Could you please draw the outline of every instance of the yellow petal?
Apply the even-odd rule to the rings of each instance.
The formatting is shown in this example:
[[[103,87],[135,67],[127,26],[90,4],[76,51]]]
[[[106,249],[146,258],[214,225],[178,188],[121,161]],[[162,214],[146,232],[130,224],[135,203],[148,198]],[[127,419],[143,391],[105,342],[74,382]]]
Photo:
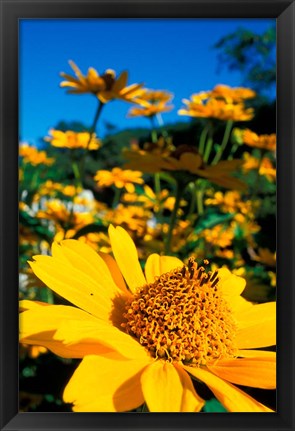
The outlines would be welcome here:
[[[207,365],[209,370],[223,379],[235,384],[266,389],[276,389],[276,357],[261,357],[259,358],[246,358],[222,360],[217,361],[215,365]]]
[[[104,345],[93,344],[88,346],[82,345],[66,345],[62,342],[58,340],[54,340],[54,335],[58,327],[69,319],[74,319],[80,322],[98,320],[89,314],[77,308],[60,305],[48,305],[47,307],[41,306],[35,306],[21,313],[19,319],[20,323],[19,327],[20,333],[20,342],[27,344],[44,346],[60,356],[67,358],[80,358],[87,354],[104,354],[112,350]]]
[[[276,352],[271,351],[255,350],[243,350],[239,349],[238,352],[237,356],[241,357],[256,358],[276,358]]]
[[[81,241],[71,240],[64,240],[59,244],[53,243],[52,254],[54,258],[58,249],[59,249],[58,259],[62,255],[65,261],[68,261],[71,265],[92,277],[94,281],[99,280],[104,284],[104,290],[109,290],[111,294],[117,291],[117,287],[113,280],[107,264],[105,262],[91,247]]]
[[[126,87],[127,82],[128,78],[128,73],[127,71],[123,71],[115,82],[112,89],[115,93],[120,91],[121,90],[125,87]]]
[[[89,345],[103,345],[119,353],[126,358],[150,361],[150,357],[142,346],[133,338],[129,335],[110,325],[107,325],[98,320],[87,320],[83,321],[79,320],[67,320],[62,321],[53,337],[56,340],[61,341],[67,345],[71,345],[75,344],[88,346]]]
[[[216,397],[228,411],[233,412],[272,412],[274,411],[260,403],[238,388],[231,384],[226,382],[220,378],[216,376],[209,371],[199,368],[195,367],[191,367],[183,366],[192,376],[203,382],[209,387]]]
[[[63,398],[66,403],[74,403],[73,410],[79,412],[122,412],[134,409],[141,405],[144,401],[140,383],[140,376],[147,363],[143,361],[124,360],[90,355],[84,358],[74,373],[64,391]]]
[[[92,275],[87,272],[87,269],[84,271],[77,268],[71,264],[59,259],[53,257],[40,255],[42,256],[34,256],[35,262],[29,262],[35,274],[50,288],[55,292],[66,299],[70,302],[101,319],[109,321],[111,317],[114,317],[114,299],[116,299],[119,309],[119,302],[124,302],[123,298],[118,294],[119,290],[111,278],[109,282],[110,276],[101,273],[101,278],[94,279]],[[102,259],[101,260],[106,267]]]
[[[142,389],[147,406],[151,412],[188,412],[199,411],[203,405],[203,401],[199,398],[194,389],[191,380],[182,369],[174,367],[171,363],[162,360],[158,360],[147,367],[143,372],[141,377]]]
[[[187,372],[178,364],[174,364],[175,367],[178,373],[182,383],[183,389],[182,403],[181,408],[181,412],[199,412],[203,407],[205,403],[204,401],[196,392],[191,379]]]
[[[120,271],[117,263],[113,257],[109,254],[103,252],[99,252],[98,254],[104,261],[108,267],[111,275],[114,281],[119,288],[128,296],[130,296],[130,293],[127,288],[123,277]]]
[[[180,268],[184,266],[180,259],[170,256],[161,256],[155,253],[148,256],[145,267],[145,272],[146,278],[148,283],[153,283],[155,280],[155,278],[174,269],[178,267]]]
[[[268,302],[270,303],[257,304],[247,311],[240,313],[238,321],[238,330],[236,336],[236,343],[239,349],[256,348],[271,346],[276,344],[276,302]]]
[[[19,302],[19,308],[20,312],[32,309],[50,305],[50,304],[44,302],[27,300],[22,300],[20,301]]]
[[[127,283],[129,288],[133,293],[139,288],[145,285],[146,281],[141,268],[138,258],[137,250],[133,241],[127,232],[123,228],[119,227],[114,228],[111,224],[109,230],[109,234],[113,253],[120,269]]]

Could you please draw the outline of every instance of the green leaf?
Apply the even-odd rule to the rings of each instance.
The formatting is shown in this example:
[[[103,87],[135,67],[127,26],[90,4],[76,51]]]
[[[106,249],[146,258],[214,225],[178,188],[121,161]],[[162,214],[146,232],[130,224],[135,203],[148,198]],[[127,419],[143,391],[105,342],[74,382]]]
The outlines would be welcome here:
[[[214,398],[207,401],[206,402],[204,408],[203,406],[203,411],[207,413],[212,413],[227,412],[227,411],[219,401]]]

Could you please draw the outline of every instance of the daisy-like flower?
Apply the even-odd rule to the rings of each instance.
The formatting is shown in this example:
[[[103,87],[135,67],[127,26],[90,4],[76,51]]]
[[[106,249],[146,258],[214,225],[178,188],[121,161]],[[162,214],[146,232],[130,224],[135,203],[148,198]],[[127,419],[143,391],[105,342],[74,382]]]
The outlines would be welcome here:
[[[98,149],[101,145],[101,141],[97,138],[95,134],[91,134],[91,136],[89,132],[80,132],[68,131],[64,132],[59,130],[51,129],[49,132],[51,136],[44,139],[49,142],[52,146],[61,148],[78,149],[85,149],[94,150]]]
[[[87,93],[94,94],[102,103],[106,103],[114,99],[118,99],[130,102],[131,101],[142,93],[142,88],[143,84],[133,84],[129,86],[126,86],[128,78],[128,73],[125,71],[117,78],[114,70],[108,68],[101,76],[93,67],[89,68],[86,76],[85,77],[73,61],[68,61],[75,73],[76,77],[70,75],[63,72],[62,71],[61,76],[66,79],[60,83],[60,87],[68,87],[72,88],[67,93],[76,94],[83,94]]]
[[[44,151],[40,151],[35,147],[29,145],[25,143],[24,143],[20,145],[19,150],[19,156],[22,157],[24,163],[29,163],[35,166],[42,164],[49,166],[53,164],[54,162],[54,158],[48,158],[47,153]]]
[[[160,154],[156,154],[143,150],[124,150],[124,156],[128,161],[125,165],[126,168],[133,169],[139,169],[143,172],[151,173],[162,172],[170,172],[171,175],[177,175],[180,171],[182,176],[186,174],[191,174],[197,178],[199,177],[207,179],[213,183],[217,184],[226,188],[245,190],[246,186],[245,183],[231,175],[241,164],[240,160],[221,161],[215,165],[206,165],[200,155],[194,147],[187,145],[180,145],[177,149],[168,153]]]
[[[93,180],[97,181],[98,186],[103,187],[108,187],[112,185],[120,189],[125,188],[129,193],[133,193],[135,190],[134,184],[143,184],[144,181],[142,177],[142,172],[138,171],[128,170],[124,170],[118,167],[114,167],[111,171],[103,170],[98,170]]]
[[[34,272],[46,285],[74,305],[55,305],[25,300],[20,303],[20,338],[23,343],[44,346],[61,357],[82,359],[64,391],[63,398],[66,403],[72,403],[74,412],[120,412],[133,410],[145,402],[150,412],[199,412],[205,403],[194,388],[193,379],[205,383],[229,412],[268,412],[272,411],[235,385],[272,389],[276,387],[275,368],[275,353],[258,349],[275,345],[275,303],[252,304],[241,296],[245,286],[245,280],[230,273],[227,269],[207,270],[208,261],[204,260],[204,266],[198,266],[192,258],[185,264],[177,258],[152,254],[147,259],[144,274],[141,268],[134,243],[123,228],[110,226],[109,233],[114,259],[109,254],[97,253],[86,245],[74,240],[66,240],[52,246],[52,256],[36,255],[30,264]]]
[[[128,117],[137,117],[139,116],[152,117],[158,114],[171,111],[174,107],[171,105],[167,105],[168,101],[169,103],[173,97],[173,95],[163,90],[151,90],[145,89],[145,91],[135,100],[137,104],[142,105],[139,107],[135,106],[130,109],[128,113]]]
[[[249,146],[253,147],[270,151],[275,151],[276,149],[276,134],[272,134],[268,135],[267,134],[259,135],[249,129],[246,129],[242,131],[242,139],[243,143]]]
[[[218,85],[212,91],[199,93],[191,95],[191,100],[183,99],[183,102],[186,106],[178,111],[178,115],[184,115],[192,117],[213,118],[225,121],[231,120],[234,121],[248,121],[253,118],[254,112],[252,108],[246,108],[244,104],[243,100],[247,98],[254,97],[252,94],[252,90],[241,88],[232,88],[222,85]]]

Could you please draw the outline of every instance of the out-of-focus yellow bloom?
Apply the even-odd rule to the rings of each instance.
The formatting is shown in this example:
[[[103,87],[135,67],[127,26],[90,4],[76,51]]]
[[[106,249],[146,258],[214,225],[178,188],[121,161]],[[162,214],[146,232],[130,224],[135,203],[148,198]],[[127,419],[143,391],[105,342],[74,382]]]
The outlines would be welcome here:
[[[234,233],[232,227],[227,227],[223,225],[217,225],[210,229],[206,229],[202,231],[201,236],[204,237],[207,242],[215,246],[223,248],[227,247],[231,245],[234,238]]]
[[[65,184],[54,182],[51,180],[47,180],[46,182],[39,187],[38,192],[34,197],[34,201],[35,201],[39,200],[41,196],[48,196],[52,197],[59,193],[63,194],[64,196],[73,197],[82,192],[82,188],[69,184]]]
[[[102,103],[106,103],[114,99],[118,99],[130,102],[133,102],[134,98],[142,93],[142,88],[143,84],[133,84],[129,86],[126,86],[128,78],[128,73],[125,71],[117,78],[114,70],[108,69],[101,75],[92,67],[89,68],[86,76],[85,77],[73,61],[68,61],[75,73],[76,77],[70,75],[63,72],[62,71],[61,76],[66,79],[60,83],[60,87],[68,87],[72,88],[67,93],[76,94],[81,94],[90,93],[95,95]]]
[[[158,172],[170,172],[173,176],[173,172],[179,171],[207,179],[211,182],[227,188],[242,190],[246,190],[246,184],[240,180],[230,175],[242,164],[240,160],[221,161],[215,165],[208,166],[203,162],[202,158],[198,153],[194,147],[187,145],[181,145],[174,151],[161,155],[154,154],[147,151],[141,150],[135,151],[125,150],[124,155],[128,161],[125,166],[130,169],[139,169],[143,172],[155,173]]]
[[[249,146],[253,147],[270,151],[275,151],[276,149],[276,134],[272,134],[266,135],[268,134],[259,135],[249,129],[246,129],[242,131],[242,135],[243,143]]]
[[[52,220],[63,228],[67,227],[67,230],[72,230],[76,231],[85,226],[89,224],[94,222],[94,216],[91,212],[84,210],[83,212],[79,212],[75,211],[73,207],[70,207],[63,202],[57,199],[53,199],[45,203],[45,210],[39,210],[36,215],[37,218],[44,219]]]
[[[275,273],[271,271],[269,271],[268,274],[270,278],[271,285],[272,287],[276,287],[277,283],[276,278],[276,273]]]
[[[162,90],[150,90],[146,89],[136,100],[136,103],[142,106],[138,107],[133,107],[129,110],[128,115],[130,117],[136,117],[141,116],[152,117],[157,114],[171,111],[174,106],[166,104],[171,100],[173,96],[172,94]]]
[[[73,404],[73,410],[79,412],[123,412],[133,410],[145,402],[150,412],[200,412],[205,402],[197,393],[191,378],[203,382],[229,412],[273,412],[240,389],[240,385],[268,389],[276,389],[276,354],[264,349],[276,343],[276,313],[275,302],[254,305],[241,296],[246,284],[244,279],[234,275],[226,268],[213,270],[208,267],[209,262],[205,258],[203,266],[190,258],[186,264],[176,257],[153,254],[147,258],[144,274],[139,261],[135,244],[123,228],[110,226],[109,233],[113,255],[98,254],[79,241],[67,240],[52,245],[52,256],[34,256],[30,264],[35,274],[52,290],[73,305],[54,305],[26,300],[21,302],[20,327],[20,341],[25,344],[42,345],[61,357],[82,359],[63,392],[64,402]]]
[[[231,213],[240,212],[243,214],[247,214],[248,217],[253,215],[253,202],[250,200],[242,200],[241,194],[237,191],[233,190],[234,191],[229,191],[223,192],[219,191],[215,192],[212,198],[205,199],[205,205],[214,205],[219,206],[222,211],[226,213]]]
[[[255,157],[249,154],[249,153],[245,153],[243,154],[244,162],[242,168],[245,171],[247,171],[255,169],[259,169],[259,174],[264,176],[270,181],[275,181],[276,179],[276,169],[273,164],[271,160],[267,157],[262,157],[264,158],[260,161]]]
[[[253,253],[252,258],[254,260],[261,263],[271,267],[275,267],[276,265],[276,253],[271,252],[269,249],[265,248],[258,248],[258,253]]]
[[[105,220],[108,222],[117,226],[121,226],[130,231],[135,231],[138,236],[142,236],[146,229],[147,222],[151,217],[151,213],[145,208],[133,205],[124,206],[121,202],[114,210],[110,210],[107,215],[106,213]]]
[[[23,158],[23,162],[25,163],[29,163],[35,166],[42,164],[50,166],[54,163],[54,158],[48,158],[46,152],[44,151],[40,151],[36,148],[25,143],[20,145],[19,150],[19,156]]]
[[[134,184],[143,184],[144,181],[142,177],[142,172],[138,171],[128,170],[124,170],[118,167],[114,167],[111,171],[103,170],[97,171],[96,175],[95,175],[94,179],[100,187],[109,187],[113,185],[120,189],[125,188],[129,193],[133,193],[135,190]]]
[[[122,201],[126,203],[142,203],[145,208],[154,210],[156,213],[162,209],[167,209],[171,211],[173,210],[175,202],[175,196],[170,196],[170,192],[166,189],[162,189],[160,193],[156,194],[149,185],[144,185],[144,194],[129,193],[125,193],[122,197]],[[180,206],[184,206],[188,204],[183,198],[180,203]],[[184,212],[180,209],[179,215]]]
[[[101,146],[101,142],[93,133],[90,137],[90,132],[80,132],[68,131],[64,132],[59,130],[51,129],[49,132],[51,136],[44,139],[49,142],[52,146],[61,148],[78,149],[82,149],[97,150]]]
[[[246,108],[243,102],[244,99],[252,98],[256,95],[252,90],[244,88],[233,88],[222,85],[218,85],[211,91],[198,93],[191,96],[191,100],[183,99],[183,103],[187,106],[178,111],[178,115],[184,115],[193,117],[212,118],[226,121],[230,120],[235,121],[248,121],[252,119],[255,111],[251,108]]]
[[[220,98],[225,100],[229,102],[240,102],[247,99],[251,99],[256,97],[256,92],[251,89],[243,87],[234,87],[234,88],[226,85],[221,84],[217,85],[216,85],[210,93],[210,97],[212,97],[218,99]]]

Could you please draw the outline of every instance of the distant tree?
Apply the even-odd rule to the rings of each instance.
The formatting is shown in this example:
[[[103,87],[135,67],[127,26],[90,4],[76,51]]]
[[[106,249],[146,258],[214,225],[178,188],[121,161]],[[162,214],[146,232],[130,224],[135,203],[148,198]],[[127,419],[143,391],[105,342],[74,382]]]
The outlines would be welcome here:
[[[276,81],[276,28],[273,26],[262,34],[256,34],[244,28],[240,28],[236,31],[220,39],[214,46],[219,52],[218,58],[220,67],[226,66],[229,70],[241,72],[243,79],[242,84],[250,86],[257,91],[263,93],[270,93],[274,90]]]

